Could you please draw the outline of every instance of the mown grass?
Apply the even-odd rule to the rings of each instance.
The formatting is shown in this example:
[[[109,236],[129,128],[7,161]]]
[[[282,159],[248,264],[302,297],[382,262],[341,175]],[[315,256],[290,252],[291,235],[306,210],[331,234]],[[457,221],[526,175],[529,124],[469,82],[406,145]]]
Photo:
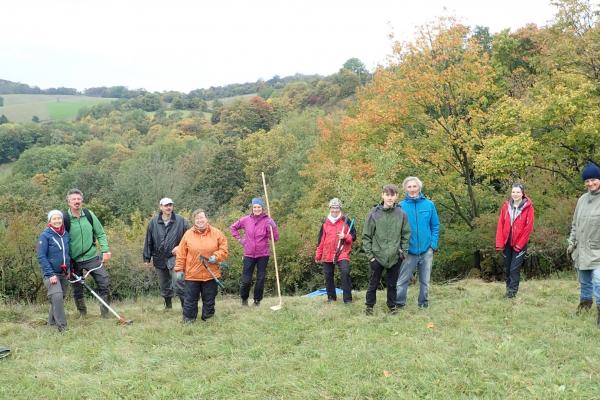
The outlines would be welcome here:
[[[53,95],[14,94],[2,95],[4,99],[4,106],[0,108],[0,114],[4,114],[12,122],[30,122],[33,116],[37,116],[41,120],[55,120],[74,119],[77,115],[78,111],[83,107],[88,107],[100,103],[115,100],[111,99],[83,96]]]
[[[417,310],[414,286],[409,291],[410,305],[397,315],[388,315],[383,304],[384,292],[379,293],[375,317],[363,316],[364,293],[356,293],[354,305],[325,304],[323,299],[285,298],[283,310],[273,311],[268,308],[276,299],[266,299],[261,307],[242,308],[235,297],[218,297],[216,318],[206,323],[182,325],[179,305],[171,312],[163,312],[161,299],[153,298],[115,304],[116,308],[135,321],[131,326],[118,326],[112,321],[98,319],[97,306],[89,307],[95,312],[85,320],[75,318],[73,305],[68,301],[69,331],[62,335],[44,324],[46,305],[0,307],[0,345],[12,347],[12,356],[0,361],[0,398],[58,398],[195,399],[199,398],[292,399],[507,398],[511,399],[534,398],[597,398],[600,373],[600,330],[595,329],[595,314],[574,315],[579,292],[575,280],[528,281],[523,283],[518,297],[511,301],[502,298],[503,285],[470,280],[451,285],[432,286],[430,309]]]

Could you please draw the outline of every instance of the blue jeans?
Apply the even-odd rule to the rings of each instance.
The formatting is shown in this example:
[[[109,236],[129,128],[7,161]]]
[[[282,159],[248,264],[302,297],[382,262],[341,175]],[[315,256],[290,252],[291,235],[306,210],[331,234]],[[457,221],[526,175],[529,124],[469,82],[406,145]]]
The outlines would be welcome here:
[[[428,290],[432,266],[433,256],[433,251],[430,247],[426,252],[420,255],[416,255],[408,254],[405,260],[403,261],[397,283],[397,293],[396,304],[399,306],[405,306],[406,302],[408,287],[411,278],[416,268],[417,269],[419,278],[420,288],[418,300],[418,305],[421,307],[428,307]]]
[[[580,287],[580,300],[592,300],[594,294],[596,297],[596,302],[600,307],[600,268],[589,270],[577,270]]]

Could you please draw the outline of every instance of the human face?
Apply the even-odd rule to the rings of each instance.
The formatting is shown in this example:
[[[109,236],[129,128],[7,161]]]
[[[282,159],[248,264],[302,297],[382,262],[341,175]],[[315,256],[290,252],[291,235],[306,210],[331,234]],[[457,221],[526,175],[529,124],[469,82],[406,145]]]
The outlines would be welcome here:
[[[173,210],[173,205],[174,204],[170,203],[165,205],[160,205],[160,208],[163,214],[164,215],[168,217],[170,216]]]
[[[511,193],[511,198],[512,198],[514,202],[520,202],[523,198],[523,194],[522,190],[518,187],[513,187]]]
[[[63,225],[63,217],[58,214],[54,214],[50,219],[50,225],[55,228],[58,229]]]
[[[406,187],[405,189],[409,196],[409,197],[413,198],[417,198],[418,197],[420,192],[420,188],[417,182],[417,181],[412,180],[406,183]]]
[[[590,179],[588,179],[584,182],[586,187],[590,192],[594,192],[594,193],[600,190],[600,179],[592,178]]]
[[[391,194],[384,192],[382,194],[383,204],[384,202],[384,208],[392,208],[396,202],[398,197],[398,193]]]
[[[205,230],[208,224],[208,219],[205,214],[206,213],[200,212],[202,213],[197,214],[194,219],[194,224],[197,228],[201,230]]]
[[[72,212],[73,211],[77,211],[81,210],[83,201],[83,197],[80,195],[76,193],[75,193],[68,196],[68,205]]]
[[[261,215],[263,212],[263,208],[262,206],[258,204],[254,204],[253,206],[252,204],[252,213],[257,216]]]
[[[330,207],[330,215],[335,218],[337,218],[341,213],[341,209],[338,207]]]

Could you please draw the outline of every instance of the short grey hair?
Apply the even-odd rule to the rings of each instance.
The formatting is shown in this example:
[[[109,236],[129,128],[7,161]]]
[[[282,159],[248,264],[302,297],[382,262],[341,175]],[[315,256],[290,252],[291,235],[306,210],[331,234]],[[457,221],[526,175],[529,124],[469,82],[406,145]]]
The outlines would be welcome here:
[[[72,188],[74,189],[71,189],[67,192],[66,199],[68,202],[70,195],[77,194],[81,196],[83,201],[84,196],[82,191],[76,188]]]
[[[193,211],[192,216],[192,220],[195,219],[196,216],[202,213],[204,213],[206,218],[208,218],[207,212],[204,209],[200,208]]]
[[[403,190],[407,191],[406,190],[408,182],[415,181],[419,187],[420,192],[421,191],[423,187],[423,182],[417,177],[413,176],[409,176],[404,179],[402,184]]]

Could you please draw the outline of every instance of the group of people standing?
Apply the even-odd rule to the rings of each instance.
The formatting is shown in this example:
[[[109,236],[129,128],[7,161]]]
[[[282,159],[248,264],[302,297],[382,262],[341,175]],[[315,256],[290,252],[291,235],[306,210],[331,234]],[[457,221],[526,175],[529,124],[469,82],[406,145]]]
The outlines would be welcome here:
[[[402,188],[405,197],[398,203],[400,191],[396,185],[388,184],[382,187],[381,202],[369,211],[363,226],[362,245],[369,262],[370,276],[365,302],[367,315],[373,315],[377,289],[385,272],[388,311],[393,314],[406,306],[408,286],[416,270],[419,283],[418,308],[429,307],[429,285],[434,253],[438,250],[440,223],[435,204],[422,193],[423,184],[419,178],[412,176],[403,181]],[[191,225],[180,215],[173,212],[174,202],[168,197],[159,201],[160,210],[148,224],[143,251],[143,263],[149,267],[151,260],[158,276],[160,290],[166,309],[171,309],[174,295],[180,298],[184,322],[196,321],[198,313],[198,300],[202,299],[201,319],[205,321],[213,316],[221,271],[219,266],[229,254],[227,237],[220,230],[210,224],[205,209],[194,210]],[[53,210],[48,213],[48,225],[38,238],[37,253],[50,305],[48,323],[63,332],[67,325],[64,309],[64,298],[70,277],[88,271],[97,284],[99,295],[109,304],[109,278],[104,265],[112,257],[102,224],[91,210],[83,208],[83,193],[75,188],[67,193],[68,211]],[[595,295],[598,309],[597,325],[600,329],[600,167],[589,162],[581,173],[588,192],[579,197],[573,218],[567,251],[577,269],[580,288],[579,312],[591,309]],[[264,285],[270,252],[269,241],[280,239],[277,224],[264,210],[264,202],[259,196],[251,201],[252,211],[229,226],[231,234],[243,247],[243,265],[240,288],[241,305],[247,307],[255,269],[256,275],[253,296],[253,306],[259,306],[264,294]],[[506,281],[506,298],[514,298],[519,290],[520,272],[534,224],[534,207],[522,184],[513,184],[510,197],[501,208],[496,231],[496,248],[503,256]],[[354,222],[344,214],[341,200],[334,198],[329,201],[329,212],[320,227],[314,261],[322,264],[328,302],[338,301],[334,280],[335,267],[339,267],[344,304],[353,302],[350,272],[350,253],[357,236]],[[81,316],[87,315],[82,283],[74,280],[74,302]],[[101,304],[101,317],[108,318],[108,310]]]

